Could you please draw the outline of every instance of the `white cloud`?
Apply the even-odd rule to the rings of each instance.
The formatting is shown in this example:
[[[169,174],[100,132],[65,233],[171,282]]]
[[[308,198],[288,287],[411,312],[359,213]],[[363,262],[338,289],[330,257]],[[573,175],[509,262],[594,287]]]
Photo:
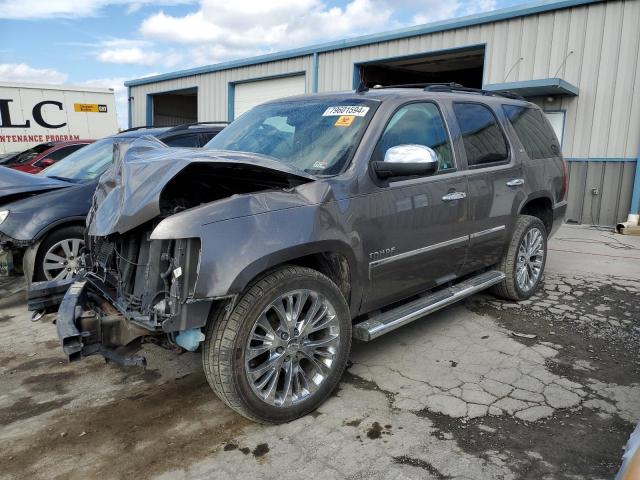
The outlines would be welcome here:
[[[130,48],[120,48],[106,49],[99,52],[96,57],[100,61],[106,63],[122,64],[151,66],[160,64],[165,67],[173,67],[182,61],[182,55],[174,51],[169,51],[161,53],[154,51],[145,51],[137,47]]]
[[[391,19],[393,8],[375,0],[352,0],[344,7],[330,7],[318,0],[276,0],[268,1],[252,0],[240,3],[221,0],[203,0],[198,11],[182,16],[172,16],[160,11],[145,20],[140,29],[141,34],[149,39],[187,44],[195,44],[194,59],[206,59],[217,61],[303,45],[316,41],[346,37],[390,28],[398,24]]]
[[[465,14],[471,14],[480,13],[496,9],[497,8],[497,4],[496,0],[480,0],[478,1],[468,2],[463,10]]]
[[[61,84],[68,80],[68,75],[53,69],[46,69],[35,68],[23,63],[18,64],[12,63],[0,64],[0,80],[3,81],[13,82],[34,83]]]
[[[152,65],[157,62],[161,55],[156,52],[143,52],[140,48],[134,47],[136,48],[124,48],[104,50],[97,55],[97,59],[102,62],[120,64],[131,64]]]
[[[81,18],[99,15],[103,8],[110,5],[121,5],[127,7],[127,13],[131,13],[146,5],[153,5],[153,6],[191,3],[195,0],[137,0],[133,1],[129,0],[14,0],[0,0],[0,18],[9,19],[34,19],[57,18]]]
[[[200,0],[200,9],[182,16],[173,16],[159,10],[141,23],[140,32],[144,38],[156,41],[186,44],[190,45],[191,64],[198,65],[212,63],[306,45],[316,42],[334,40],[416,24],[420,24],[492,9],[496,6],[496,0],[480,0],[476,2],[457,0],[446,2],[439,0],[349,0],[343,7],[331,6],[320,0],[251,0],[240,2],[230,2],[226,0]]]

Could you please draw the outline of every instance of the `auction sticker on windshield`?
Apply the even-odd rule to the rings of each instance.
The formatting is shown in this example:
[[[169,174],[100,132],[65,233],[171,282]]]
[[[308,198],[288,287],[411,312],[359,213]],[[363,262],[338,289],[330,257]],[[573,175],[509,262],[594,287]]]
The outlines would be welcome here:
[[[356,116],[352,115],[344,115],[339,117],[338,118],[334,125],[337,126],[341,126],[346,127],[350,126],[353,122]]]
[[[339,116],[348,115],[353,116],[364,117],[367,113],[369,111],[369,107],[365,106],[335,106],[331,107],[328,107],[323,114],[323,116]]]

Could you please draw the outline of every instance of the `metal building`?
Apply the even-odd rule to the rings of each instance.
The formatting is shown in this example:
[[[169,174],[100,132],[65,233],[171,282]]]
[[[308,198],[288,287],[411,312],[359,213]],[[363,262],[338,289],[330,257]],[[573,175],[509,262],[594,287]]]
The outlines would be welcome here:
[[[258,103],[287,95],[353,89],[361,80],[369,86],[423,82],[455,81],[465,85],[498,91],[507,90],[518,92],[543,108],[557,133],[570,164],[569,221],[597,225],[612,225],[638,213],[640,205],[640,6],[640,0],[562,0],[548,1],[378,34],[370,35],[129,81],[129,118],[131,126],[172,124],[188,121],[231,120]]]

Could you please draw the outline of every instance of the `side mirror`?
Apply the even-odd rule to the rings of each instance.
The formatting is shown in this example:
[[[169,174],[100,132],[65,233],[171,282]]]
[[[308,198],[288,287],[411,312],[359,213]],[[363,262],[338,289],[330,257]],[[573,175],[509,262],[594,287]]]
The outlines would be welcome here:
[[[436,172],[438,167],[438,161],[436,152],[429,147],[421,145],[408,145],[399,145],[388,149],[385,154],[384,161],[374,161],[372,164],[374,171],[379,178],[384,179],[393,177],[416,176],[425,176],[430,175]]]
[[[37,166],[43,168],[44,168],[48,167],[54,164],[55,162],[53,159],[49,158],[45,158],[37,162]]]

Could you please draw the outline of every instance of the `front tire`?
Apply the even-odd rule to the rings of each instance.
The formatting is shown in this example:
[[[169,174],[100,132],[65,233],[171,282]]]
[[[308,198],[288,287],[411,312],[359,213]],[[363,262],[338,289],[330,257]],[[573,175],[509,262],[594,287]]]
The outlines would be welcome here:
[[[347,303],[337,286],[327,277],[312,269],[295,266],[284,266],[267,274],[249,286],[230,313],[219,311],[210,320],[207,326],[203,354],[203,365],[206,377],[214,392],[230,407],[247,418],[262,423],[284,423],[305,415],[321,405],[338,384],[347,362],[351,344],[351,320]]]
[[[84,228],[76,225],[61,228],[48,234],[39,246],[35,261],[33,277],[34,281],[59,280],[71,278],[77,274],[80,266],[80,253],[84,246]]]
[[[499,284],[492,288],[492,292],[498,296],[506,299],[518,301],[527,299],[534,294],[542,279],[547,257],[547,231],[545,226],[539,218],[527,215],[519,215],[517,219],[512,238],[504,255],[497,267],[497,269],[505,274],[506,278]]]

